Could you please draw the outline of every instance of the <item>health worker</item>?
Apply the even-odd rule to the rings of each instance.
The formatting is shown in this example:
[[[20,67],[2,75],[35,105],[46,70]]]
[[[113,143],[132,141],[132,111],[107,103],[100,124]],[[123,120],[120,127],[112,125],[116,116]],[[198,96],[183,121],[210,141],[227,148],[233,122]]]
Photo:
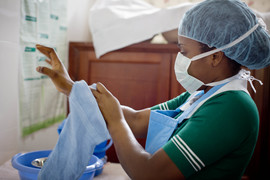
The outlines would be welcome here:
[[[97,83],[97,90],[92,90],[106,123],[114,144],[118,158],[122,166],[131,179],[163,179],[241,179],[252,156],[257,141],[259,126],[259,117],[257,108],[247,89],[248,82],[256,92],[252,82],[257,83],[262,83],[250,75],[249,69],[259,69],[267,67],[270,63],[270,37],[262,20],[258,19],[249,7],[239,0],[205,0],[186,12],[180,23],[178,30],[178,45],[180,50],[175,61],[175,73],[178,81],[187,91],[172,100],[141,110],[134,110],[128,107],[121,106],[119,102],[101,83]],[[51,77],[57,88],[68,96],[74,83],[61,65],[54,65],[51,69],[44,67],[37,67],[38,71]],[[136,137],[147,137],[145,149],[137,142]],[[56,57],[51,59],[56,64],[60,62]],[[45,48],[38,45],[39,49]]]

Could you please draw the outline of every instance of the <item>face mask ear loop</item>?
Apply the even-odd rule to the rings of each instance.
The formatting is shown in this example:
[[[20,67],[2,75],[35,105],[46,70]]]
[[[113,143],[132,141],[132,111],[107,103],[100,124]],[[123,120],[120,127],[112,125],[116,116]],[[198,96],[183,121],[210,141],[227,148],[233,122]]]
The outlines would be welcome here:
[[[241,79],[245,79],[245,80],[249,81],[251,87],[256,94],[256,90],[253,84],[254,79],[255,80],[259,82],[261,86],[262,85],[263,85],[262,81],[260,81],[260,80],[255,78],[252,76],[251,76],[249,71],[242,70],[243,72],[243,74],[241,74]]]
[[[210,55],[223,50],[231,47],[237,44],[246,38],[253,32],[258,28],[259,24],[257,24],[254,26],[244,34],[237,39],[226,45],[220,48],[209,51],[198,55],[193,57],[192,59],[191,57],[191,61],[194,61]]]

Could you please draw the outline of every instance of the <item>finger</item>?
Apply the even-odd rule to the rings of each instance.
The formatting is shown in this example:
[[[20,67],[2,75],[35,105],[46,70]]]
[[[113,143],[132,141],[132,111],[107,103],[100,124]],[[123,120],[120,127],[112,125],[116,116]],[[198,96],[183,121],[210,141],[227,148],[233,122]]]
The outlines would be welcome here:
[[[52,51],[49,53],[50,59],[56,62],[57,62],[61,63],[60,59],[58,57],[56,52],[55,51],[54,49],[53,51]]]
[[[89,90],[91,90],[93,94],[96,99],[99,99],[100,95],[100,94],[97,90],[91,89]]]
[[[51,65],[52,65],[52,64],[51,60],[45,59],[45,63],[46,62]]]
[[[42,67],[40,66],[36,68],[36,71],[45,75],[50,76],[48,77],[52,78],[56,76],[56,72],[55,72],[52,70],[46,67]]]
[[[53,50],[53,48],[38,44],[36,44],[36,48],[43,54],[49,58],[50,58],[50,52],[54,51]]]
[[[97,91],[103,94],[104,93],[109,92],[106,88],[102,83],[98,82],[96,85],[96,87]]]
[[[38,44],[36,44],[36,48],[43,54],[52,60],[54,60],[54,62],[58,62],[61,63],[60,59],[58,58],[57,54],[53,48]]]

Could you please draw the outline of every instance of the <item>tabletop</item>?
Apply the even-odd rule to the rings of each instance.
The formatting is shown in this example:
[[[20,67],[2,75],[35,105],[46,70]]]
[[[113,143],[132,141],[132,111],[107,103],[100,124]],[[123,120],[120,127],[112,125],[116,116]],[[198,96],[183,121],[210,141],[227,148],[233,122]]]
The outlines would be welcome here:
[[[110,180],[114,179],[119,180],[130,180],[130,179],[123,169],[119,163],[113,163],[107,162],[104,166],[103,172],[99,175],[95,177],[94,176],[94,180]],[[18,171],[12,167],[11,162],[10,160],[1,165],[0,168],[0,180],[20,180],[18,173]]]

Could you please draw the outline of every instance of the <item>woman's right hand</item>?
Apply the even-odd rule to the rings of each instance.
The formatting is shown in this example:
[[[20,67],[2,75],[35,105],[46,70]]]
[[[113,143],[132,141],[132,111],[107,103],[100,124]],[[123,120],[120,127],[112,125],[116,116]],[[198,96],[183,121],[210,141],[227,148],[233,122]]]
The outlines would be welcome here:
[[[68,96],[69,96],[70,93],[73,85],[74,83],[70,78],[64,66],[58,57],[56,53],[53,48],[37,44],[36,47],[39,51],[47,57],[50,58],[45,60],[47,63],[51,65],[51,68],[50,68],[39,66],[36,68],[37,72],[39,72],[50,77],[56,87],[58,91],[63,93]]]

